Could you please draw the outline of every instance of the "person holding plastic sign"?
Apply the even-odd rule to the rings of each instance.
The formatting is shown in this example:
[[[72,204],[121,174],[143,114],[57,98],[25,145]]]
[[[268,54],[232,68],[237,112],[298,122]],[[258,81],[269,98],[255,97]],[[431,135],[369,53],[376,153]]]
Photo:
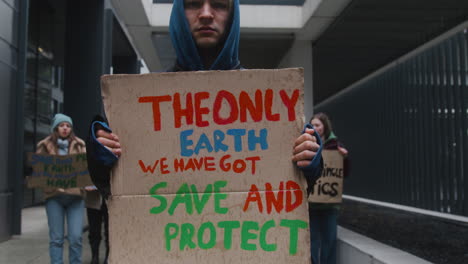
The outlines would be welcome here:
[[[64,223],[65,217],[67,221],[67,237],[69,244],[69,264],[77,264],[81,263],[82,244],[82,237],[84,209],[83,191],[79,188],[71,188],[67,189],[57,188],[48,188],[44,190],[46,202],[45,203],[49,229],[49,253],[52,264],[63,264]],[[55,115],[52,121],[51,134],[47,137],[38,143],[36,153],[40,154],[63,155],[82,153],[86,153],[85,142],[73,134],[73,123],[70,117],[60,113]]]
[[[88,232],[89,232],[88,237],[91,249],[92,257],[91,264],[99,264],[99,253],[100,243],[102,239],[102,224],[104,223],[105,248],[106,248],[104,259],[104,263],[107,264],[109,253],[109,240],[108,217],[108,211],[106,202],[102,198],[97,189],[96,186],[85,186],[86,193],[85,204],[86,207],[88,223],[89,227]]]
[[[337,219],[339,207],[339,204],[311,203],[309,205],[309,218],[311,242],[311,252],[312,262],[315,264],[335,264],[336,262]],[[344,158],[344,177],[346,177],[348,173],[348,151],[338,139],[333,132],[331,123],[327,115],[323,113],[317,113],[311,118],[310,122],[320,136],[323,143],[323,149],[332,150],[337,150]]]
[[[239,0],[174,0],[173,4],[169,27],[171,39],[177,56],[175,64],[169,71],[173,72],[184,71],[223,70],[242,69],[238,56],[240,33],[240,23]],[[110,193],[109,182],[109,172],[113,165],[121,154],[121,147],[118,136],[113,133],[104,118],[96,117],[90,128],[90,135],[87,142],[88,152],[88,165],[91,177],[95,184],[106,198]],[[320,176],[321,164],[321,159],[318,135],[310,126],[305,129],[303,134],[299,136],[293,146],[292,161],[302,168],[308,182],[312,182]]]

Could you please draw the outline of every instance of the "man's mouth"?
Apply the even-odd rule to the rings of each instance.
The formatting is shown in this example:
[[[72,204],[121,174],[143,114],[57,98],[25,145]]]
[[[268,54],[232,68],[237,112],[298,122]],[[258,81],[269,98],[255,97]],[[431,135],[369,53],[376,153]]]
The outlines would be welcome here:
[[[210,27],[201,27],[196,30],[202,33],[209,33],[216,32],[216,30],[214,28]]]

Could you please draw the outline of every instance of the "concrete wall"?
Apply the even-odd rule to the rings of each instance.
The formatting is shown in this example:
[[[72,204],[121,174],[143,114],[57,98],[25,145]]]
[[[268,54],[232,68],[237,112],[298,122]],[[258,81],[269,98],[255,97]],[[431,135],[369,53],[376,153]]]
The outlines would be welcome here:
[[[309,120],[313,113],[313,102],[312,61],[312,42],[305,40],[295,40],[291,48],[286,54],[280,63],[278,68],[283,68],[300,67],[304,68],[304,110],[306,122]]]
[[[342,264],[356,263],[363,264],[429,264],[432,263],[405,252],[400,250],[386,245],[341,227],[338,227],[337,259],[337,263]]]

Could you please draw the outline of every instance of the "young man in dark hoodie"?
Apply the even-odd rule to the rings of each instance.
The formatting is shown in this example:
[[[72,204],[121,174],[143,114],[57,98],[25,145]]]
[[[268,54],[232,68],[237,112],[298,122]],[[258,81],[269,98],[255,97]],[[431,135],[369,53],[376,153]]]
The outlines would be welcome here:
[[[177,55],[177,60],[174,67],[169,71],[231,70],[241,68],[238,56],[238,52],[240,33],[240,23],[239,0],[174,0],[169,26],[172,42]],[[121,154],[121,148],[117,134],[113,134],[104,119],[98,117],[92,124],[90,131],[90,136],[87,142],[88,166],[93,181],[106,199],[110,193],[110,171]],[[293,148],[292,159],[303,171],[309,186],[313,185],[321,170],[319,138],[310,125],[305,129],[303,134],[298,137]]]

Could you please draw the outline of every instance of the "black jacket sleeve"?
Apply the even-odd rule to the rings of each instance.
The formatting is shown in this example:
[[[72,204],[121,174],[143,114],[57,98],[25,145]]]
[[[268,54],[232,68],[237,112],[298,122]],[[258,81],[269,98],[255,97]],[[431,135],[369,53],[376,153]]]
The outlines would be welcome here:
[[[107,199],[110,194],[110,176],[112,168],[118,159],[112,152],[107,149],[100,143],[96,140],[95,133],[98,129],[103,129],[109,132],[111,132],[110,128],[108,127],[107,122],[104,118],[100,116],[96,116],[93,120],[90,126],[88,136],[86,140],[87,157],[88,169],[92,180],[94,184],[98,189],[103,197]]]

